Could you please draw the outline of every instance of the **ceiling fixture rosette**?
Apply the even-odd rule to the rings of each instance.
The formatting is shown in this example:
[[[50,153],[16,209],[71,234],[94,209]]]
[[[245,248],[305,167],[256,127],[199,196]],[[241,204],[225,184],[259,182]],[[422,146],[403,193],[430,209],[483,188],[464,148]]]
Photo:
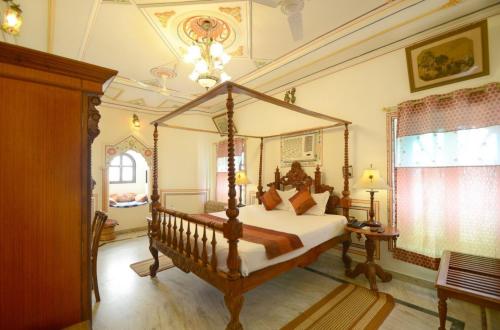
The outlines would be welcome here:
[[[205,16],[194,16],[185,20],[183,24],[183,31],[188,38],[196,42],[205,39],[210,39],[214,41],[218,42],[222,44],[228,40],[231,35],[231,29],[228,23],[219,18],[215,17]]]

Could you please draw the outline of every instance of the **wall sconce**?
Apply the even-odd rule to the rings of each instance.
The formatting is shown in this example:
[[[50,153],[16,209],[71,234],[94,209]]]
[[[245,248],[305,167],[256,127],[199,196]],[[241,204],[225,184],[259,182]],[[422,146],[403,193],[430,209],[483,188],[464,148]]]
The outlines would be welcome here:
[[[15,4],[12,0],[2,0],[7,3],[7,7],[4,11],[2,19],[2,24],[1,26],[4,31],[14,36],[19,34],[20,28],[23,22],[22,11],[19,4]]]
[[[140,122],[138,117],[137,114],[133,114],[133,117],[132,122],[134,127],[136,128],[140,128]]]

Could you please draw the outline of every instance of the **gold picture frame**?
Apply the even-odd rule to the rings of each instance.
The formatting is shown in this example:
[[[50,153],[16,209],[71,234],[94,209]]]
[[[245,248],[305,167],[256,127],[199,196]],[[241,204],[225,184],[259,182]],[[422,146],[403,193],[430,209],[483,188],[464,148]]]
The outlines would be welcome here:
[[[222,135],[227,135],[228,133],[228,126],[227,113],[225,113],[212,117],[213,122],[216,127],[218,132]],[[233,125],[234,129],[234,132],[236,135],[237,131],[236,126]]]
[[[423,90],[482,76],[489,74],[488,28],[487,27],[487,20],[481,21],[421,42],[406,48],[406,52],[407,66],[410,84],[411,93]]]

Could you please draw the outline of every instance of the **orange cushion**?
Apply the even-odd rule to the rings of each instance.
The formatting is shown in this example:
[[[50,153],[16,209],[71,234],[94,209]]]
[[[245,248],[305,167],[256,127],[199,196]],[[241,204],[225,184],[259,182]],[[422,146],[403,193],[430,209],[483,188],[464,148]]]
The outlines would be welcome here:
[[[148,200],[148,198],[146,194],[137,194],[135,197],[135,201],[138,202],[147,202]]]
[[[276,189],[273,185],[267,192],[263,194],[260,198],[266,209],[267,210],[273,210],[276,206],[282,202],[282,201],[276,190]]]
[[[314,206],[316,203],[308,190],[302,190],[293,195],[289,200],[295,211],[296,215],[301,215]]]
[[[115,198],[111,197],[118,202],[130,202],[135,201],[135,198],[136,194],[134,193],[125,193],[121,194],[117,194]],[[112,194],[110,197],[113,196]]]

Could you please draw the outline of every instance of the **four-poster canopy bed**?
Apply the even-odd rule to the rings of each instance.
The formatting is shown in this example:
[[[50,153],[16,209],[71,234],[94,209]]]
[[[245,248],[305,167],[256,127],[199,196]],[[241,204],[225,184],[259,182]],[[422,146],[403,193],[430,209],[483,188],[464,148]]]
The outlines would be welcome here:
[[[151,277],[155,277],[159,266],[158,255],[159,251],[171,258],[175,266],[186,272],[192,272],[224,293],[224,299],[230,314],[230,320],[226,329],[242,329],[239,316],[243,303],[243,294],[248,291],[282,273],[297,266],[303,267],[316,260],[321,253],[340,243],[344,244],[342,256],[346,269],[350,269],[351,260],[346,254],[350,244],[350,235],[343,230],[351,203],[347,171],[348,167],[348,126],[350,122],[296,106],[231,82],[225,82],[185,105],[153,122],[154,130],[153,186],[152,198],[152,217],[148,222],[149,249],[155,261],[150,267]],[[300,215],[300,224],[307,235],[330,235],[316,241],[300,236],[299,243],[295,251],[285,253],[273,259],[269,258],[269,250],[264,251],[260,245],[249,243],[246,238],[255,234],[258,241],[261,230],[263,236],[277,234],[288,237],[293,235],[279,232],[279,228],[290,231],[291,224],[290,219],[278,219],[285,211],[265,211],[261,206],[258,214],[259,220],[266,220],[264,228],[244,224],[237,218],[250,219],[251,207],[237,208],[235,184],[234,143],[235,136],[233,118],[234,110],[233,93],[243,94],[274,105],[313,117],[333,122],[329,127],[341,126],[345,127],[344,136],[344,168],[343,179],[344,185],[341,199],[333,194],[333,187],[321,183],[321,173],[318,165],[313,179],[302,170],[300,163],[294,163],[290,171],[284,176],[276,169],[274,182],[269,184],[270,189],[284,190],[288,187],[313,191],[317,194],[328,192],[325,217]],[[167,126],[164,122],[193,108],[215,97],[228,93],[226,102],[228,125],[228,207],[224,214],[206,215],[190,215],[162,207],[159,202],[158,179],[158,126]],[[262,183],[262,162],[263,140],[271,136],[260,136],[260,160],[257,198],[265,195]],[[343,208],[343,216],[333,215],[336,206]],[[326,217],[332,217],[331,222],[325,221]],[[227,216],[227,220],[216,217]],[[266,252],[269,260],[264,261]],[[343,218],[340,223],[336,217]]]

